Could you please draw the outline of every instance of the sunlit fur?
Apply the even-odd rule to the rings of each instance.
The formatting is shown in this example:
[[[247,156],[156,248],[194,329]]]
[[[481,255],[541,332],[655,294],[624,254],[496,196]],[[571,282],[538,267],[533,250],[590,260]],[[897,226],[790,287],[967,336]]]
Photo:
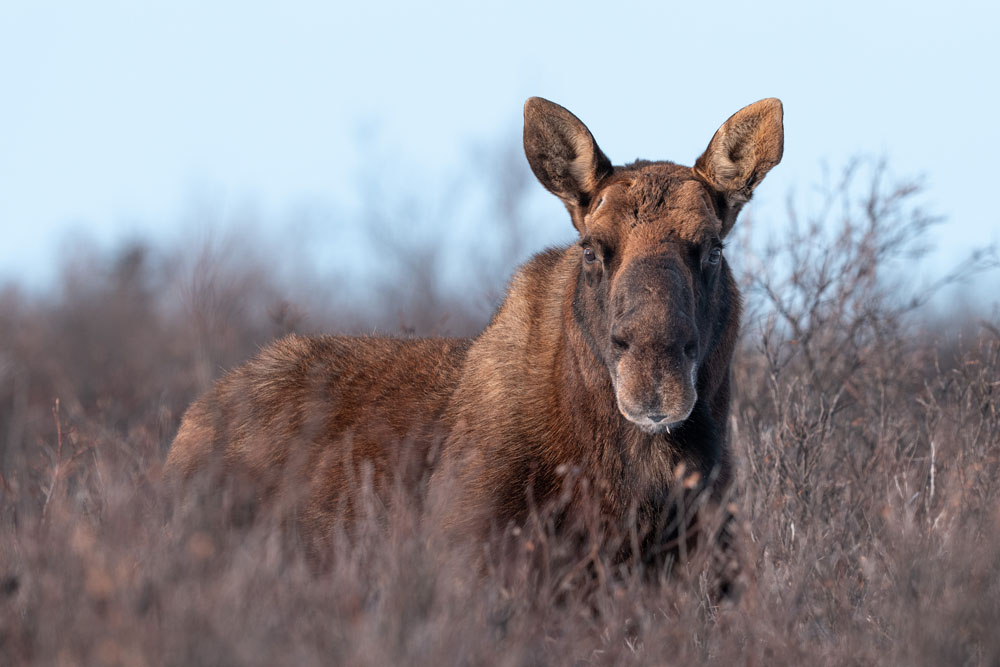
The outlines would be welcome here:
[[[453,540],[476,545],[503,527],[524,521],[531,509],[562,499],[568,523],[572,523],[577,489],[586,487],[597,500],[605,525],[627,533],[626,521],[653,520],[667,509],[679,465],[698,474],[717,496],[731,476],[726,434],[730,390],[729,366],[739,326],[740,297],[720,245],[752,189],[782,155],[781,102],[766,99],[739,111],[721,128],[693,169],[668,162],[640,162],[614,168],[583,123],[560,106],[534,97],[525,104],[525,154],[539,181],[563,201],[580,236],[579,243],[541,252],[517,270],[490,325],[475,339],[285,338],[221,380],[188,410],[166,463],[178,482],[205,468],[249,479],[256,500],[288,499],[313,551],[328,549],[336,519],[351,514],[359,482],[369,481],[376,494],[400,480],[414,489]],[[642,544],[657,554],[669,536],[656,534]]]

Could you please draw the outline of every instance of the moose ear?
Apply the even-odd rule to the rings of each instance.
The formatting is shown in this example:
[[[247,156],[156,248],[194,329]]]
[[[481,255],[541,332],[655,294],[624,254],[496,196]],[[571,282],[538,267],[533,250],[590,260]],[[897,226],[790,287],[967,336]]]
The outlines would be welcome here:
[[[716,191],[723,211],[723,236],[729,232],[741,207],[751,198],[754,189],[769,171],[781,161],[783,150],[783,110],[781,102],[776,98],[768,98],[752,104],[742,109],[728,119],[715,134],[704,153],[698,159],[694,168],[695,174]]]
[[[524,108],[524,148],[527,159],[535,176],[548,190],[563,200],[569,210],[575,226],[581,230],[583,212],[596,192],[600,181],[614,170],[610,160],[603,154],[587,127],[576,117],[562,106],[538,97],[532,97],[526,101]]]

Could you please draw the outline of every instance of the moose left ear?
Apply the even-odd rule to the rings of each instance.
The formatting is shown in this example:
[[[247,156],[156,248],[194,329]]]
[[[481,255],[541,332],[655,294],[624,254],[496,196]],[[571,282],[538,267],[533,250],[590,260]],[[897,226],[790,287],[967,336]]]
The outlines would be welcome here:
[[[752,104],[740,110],[726,121],[715,134],[706,150],[696,162],[694,168],[696,175],[717,192],[723,211],[722,236],[729,232],[741,207],[751,198],[753,190],[770,170],[781,161],[783,150],[783,110],[781,102],[776,98],[768,98]]]

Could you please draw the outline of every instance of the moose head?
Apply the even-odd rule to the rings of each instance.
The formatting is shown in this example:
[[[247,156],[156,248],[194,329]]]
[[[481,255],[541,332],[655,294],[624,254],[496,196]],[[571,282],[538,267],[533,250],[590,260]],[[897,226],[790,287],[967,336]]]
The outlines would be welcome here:
[[[699,388],[728,367],[730,343],[722,360],[712,356],[726,334],[726,310],[738,306],[739,296],[724,255],[724,243],[740,210],[767,173],[781,160],[783,148],[782,104],[772,97],[749,105],[732,116],[718,130],[692,168],[668,162],[637,161],[624,167],[613,167],[585,125],[565,108],[536,96],[525,103],[524,147],[530,166],[541,183],[563,201],[579,234],[579,269],[572,313],[592,353],[604,364],[621,415],[648,434],[668,433],[689,418],[698,400]]]

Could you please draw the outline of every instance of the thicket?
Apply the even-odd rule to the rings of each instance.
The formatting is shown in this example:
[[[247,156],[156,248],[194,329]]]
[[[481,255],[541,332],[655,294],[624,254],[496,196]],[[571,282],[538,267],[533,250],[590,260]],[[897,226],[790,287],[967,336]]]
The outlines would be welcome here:
[[[39,295],[9,285],[0,296],[0,664],[705,664],[999,664],[1000,614],[1000,323],[994,310],[944,322],[925,309],[930,293],[995,263],[995,254],[981,252],[939,282],[924,282],[920,259],[933,219],[921,211],[919,187],[893,182],[877,164],[848,167],[808,217],[791,214],[769,243],[744,237],[762,232],[746,220],[727,250],[749,304],[733,372],[736,386],[730,429],[738,470],[731,497],[740,510],[746,588],[738,600],[715,604],[697,571],[655,584],[638,577],[609,578],[582,594],[546,594],[530,570],[480,576],[429,552],[412,509],[399,507],[385,526],[373,522],[340,547],[331,570],[316,572],[267,520],[239,529],[228,524],[225,492],[195,520],[174,516],[161,485],[161,465],[184,409],[216,376],[251,356],[260,345],[289,331],[340,330],[467,334],[484,325],[507,264],[494,263],[467,290],[448,289],[433,277],[443,262],[440,247],[382,243],[388,265],[400,268],[376,289],[377,312],[342,296],[323,299],[338,286],[320,279],[291,286],[275,277],[272,257],[219,246],[156,248],[140,245],[69,258],[58,288]],[[518,225],[525,180],[512,175],[487,203],[504,258],[522,252]]]

